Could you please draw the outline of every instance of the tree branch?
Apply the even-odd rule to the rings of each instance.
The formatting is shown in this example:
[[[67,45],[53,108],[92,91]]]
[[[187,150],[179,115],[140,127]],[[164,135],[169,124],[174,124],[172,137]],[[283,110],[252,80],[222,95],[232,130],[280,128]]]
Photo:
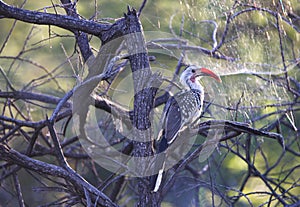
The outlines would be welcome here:
[[[215,129],[223,129],[227,131],[226,135],[220,138],[213,137],[212,140],[208,140],[202,144],[195,150],[186,158],[179,163],[175,171],[171,173],[171,177],[163,188],[162,195],[166,194],[167,192],[173,184],[175,180],[175,175],[182,171],[191,161],[197,158],[204,148],[212,144],[216,144],[227,140],[237,136],[243,133],[247,133],[252,135],[263,136],[273,139],[277,140],[284,150],[285,149],[284,144],[284,140],[281,134],[273,133],[255,129],[250,127],[247,123],[229,121],[225,120],[212,120],[200,123],[196,128],[189,129],[187,137],[190,137],[199,134],[206,136],[208,130]],[[214,136],[222,136],[217,134]]]
[[[33,100],[45,103],[52,104],[58,104],[61,99],[61,98],[49,95],[36,93],[23,91],[18,91],[8,92],[0,91],[0,98],[8,98],[16,100]],[[63,105],[66,107],[70,107],[72,103],[68,102],[67,102]]]
[[[133,134],[136,140],[133,141],[133,155],[137,157],[147,157],[153,155],[152,146],[153,134],[151,131],[150,113],[154,106],[154,101],[156,93],[161,83],[157,74],[153,75],[151,71],[147,50],[142,28],[135,9],[130,9],[128,6],[128,11],[125,17],[125,41],[129,55],[134,87],[134,99],[133,122],[133,128],[134,126]],[[138,195],[139,197],[137,206],[150,206],[154,207],[159,205],[156,195],[151,193],[149,178],[143,178],[138,181]],[[139,175],[143,175],[149,168],[149,163],[138,163],[136,171]]]
[[[5,4],[3,1],[0,1],[0,17],[4,18],[10,18],[18,20],[29,23],[37,24],[42,25],[52,25],[60,27],[68,30],[72,32],[75,30],[79,30],[87,33],[92,34],[101,38],[104,31],[109,30],[112,24],[101,24],[94,22],[63,15],[46,13],[22,9]]]
[[[70,170],[66,170],[61,167],[30,158],[4,145],[0,145],[0,154],[2,159],[6,161],[36,172],[40,174],[50,175],[56,177],[60,177],[71,182],[74,186],[75,184],[77,191],[78,189],[83,196],[84,194],[84,189],[86,189],[90,192],[95,196],[99,198],[98,201],[100,205],[110,207],[117,207],[118,205],[114,203],[102,192],[97,189],[86,181],[78,174],[74,171],[70,173]]]
[[[81,55],[83,56],[85,63],[88,59],[88,58],[92,56],[93,54],[91,48],[89,44],[88,37],[86,33],[76,30],[73,31],[76,39],[76,41],[80,49]],[[61,0],[62,3],[67,14],[68,15],[77,19],[81,19],[80,18],[76,10],[75,4],[76,3],[72,4],[71,0]]]

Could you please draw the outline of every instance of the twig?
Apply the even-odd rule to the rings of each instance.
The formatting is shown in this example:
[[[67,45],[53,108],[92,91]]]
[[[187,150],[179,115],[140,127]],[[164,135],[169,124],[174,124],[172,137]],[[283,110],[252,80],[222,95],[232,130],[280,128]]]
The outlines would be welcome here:
[[[25,121],[19,120],[5,116],[0,116],[0,120],[2,120],[6,122],[10,122],[20,126],[24,126],[32,128],[37,128],[41,126],[45,126],[46,121],[44,120],[39,121],[35,122],[31,121]]]
[[[25,207],[25,205],[22,192],[20,183],[18,177],[19,176],[15,173],[13,173],[13,177],[16,191],[17,193],[19,205],[21,207]]]
[[[228,11],[230,12],[226,14],[226,23],[225,28],[222,35],[221,39],[218,45],[217,45],[213,48],[212,53],[214,53],[221,48],[224,43],[228,33],[231,20],[232,11],[236,6],[236,2],[235,2],[231,9],[231,11]]]
[[[0,139],[0,143],[3,142],[4,142],[11,136],[15,134],[15,132],[17,132],[20,128],[22,126],[18,125],[16,126],[7,133],[2,137]]]
[[[8,86],[12,91],[16,91],[16,90],[11,82],[7,76],[5,72],[0,65],[0,71],[6,82]]]
[[[90,196],[88,190],[85,188],[84,187],[84,192],[86,200],[86,207],[92,207],[92,204]]]
[[[14,20],[13,24],[4,41],[3,42],[2,47],[0,49],[0,54],[1,54],[7,44],[8,41],[16,25],[17,21],[18,20]]]
[[[210,20],[204,20],[200,22],[206,22],[214,25],[214,29],[212,35],[213,44],[213,48],[212,51],[215,51],[214,47],[215,49],[218,45],[218,43],[216,37],[218,28],[218,24],[214,21]]]
[[[151,43],[148,43],[147,47],[151,49],[159,49],[163,48],[170,49],[168,50],[174,49],[178,50],[179,49],[187,51],[200,52],[210,56],[217,59],[223,59],[229,61],[236,61],[237,59],[238,58],[230,57],[225,55],[219,54],[215,52],[205,48],[198,46],[185,45],[171,44],[173,43],[167,44],[156,44],[149,42]]]
[[[76,39],[76,41],[80,49],[81,55],[83,56],[85,63],[92,55],[93,57],[93,53],[89,44],[89,42],[87,34],[83,32],[76,30],[73,31]],[[76,10],[76,6],[75,8],[76,3],[74,1],[74,5],[71,1],[72,0],[61,0],[62,3],[66,12],[68,15],[77,19],[81,19],[80,18]]]
[[[53,141],[56,155],[57,158],[60,166],[66,168],[66,169],[70,167],[69,166],[64,156],[62,148],[58,138],[55,130],[53,124],[55,123],[53,122],[47,121],[47,126],[48,128]]]
[[[141,13],[145,6],[147,2],[147,0],[143,0],[143,1],[138,11],[138,17],[140,17]]]

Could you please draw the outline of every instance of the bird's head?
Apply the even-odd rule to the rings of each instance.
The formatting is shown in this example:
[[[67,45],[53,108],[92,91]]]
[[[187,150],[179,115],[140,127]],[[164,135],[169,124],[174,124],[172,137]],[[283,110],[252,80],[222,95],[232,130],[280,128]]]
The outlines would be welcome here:
[[[202,76],[209,76],[215,79],[216,81],[221,82],[221,81],[220,77],[210,70],[205,68],[200,67],[193,65],[189,66],[181,73],[180,80],[183,85],[188,89],[197,89],[202,90],[202,87],[198,81]]]

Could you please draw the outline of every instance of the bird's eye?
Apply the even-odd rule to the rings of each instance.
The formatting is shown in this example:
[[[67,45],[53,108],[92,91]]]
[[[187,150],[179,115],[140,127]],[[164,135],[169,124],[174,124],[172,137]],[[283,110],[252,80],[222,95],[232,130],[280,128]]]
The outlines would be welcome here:
[[[195,71],[196,70],[192,69],[192,73],[195,73]]]

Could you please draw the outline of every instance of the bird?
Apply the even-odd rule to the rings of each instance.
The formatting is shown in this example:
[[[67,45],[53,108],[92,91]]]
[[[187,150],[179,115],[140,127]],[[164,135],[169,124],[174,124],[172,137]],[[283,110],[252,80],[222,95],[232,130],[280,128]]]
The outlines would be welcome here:
[[[193,65],[189,65],[180,75],[180,81],[183,87],[183,90],[170,97],[165,104],[161,118],[161,129],[158,135],[158,146],[157,153],[164,153],[160,157],[155,164],[155,168],[160,170],[158,172],[154,177],[154,181],[152,181],[152,188],[154,193],[158,191],[160,187],[162,180],[164,170],[165,162],[166,152],[168,148],[175,140],[180,132],[200,118],[202,112],[204,97],[204,87],[200,84],[199,79],[204,76],[209,76],[215,79],[216,81],[221,82],[220,77],[210,70],[206,68]]]

